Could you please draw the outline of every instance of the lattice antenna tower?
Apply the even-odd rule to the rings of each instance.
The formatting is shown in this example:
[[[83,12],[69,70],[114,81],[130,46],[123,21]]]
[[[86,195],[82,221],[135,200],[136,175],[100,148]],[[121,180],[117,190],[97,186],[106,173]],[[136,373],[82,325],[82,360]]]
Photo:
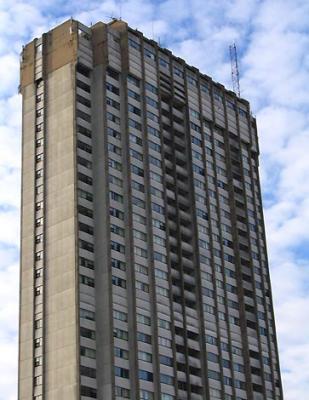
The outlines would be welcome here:
[[[237,94],[238,97],[240,97],[240,91],[239,74],[238,61],[236,44],[234,42],[233,44],[229,46],[230,55],[231,69],[231,74],[233,87],[233,91]]]

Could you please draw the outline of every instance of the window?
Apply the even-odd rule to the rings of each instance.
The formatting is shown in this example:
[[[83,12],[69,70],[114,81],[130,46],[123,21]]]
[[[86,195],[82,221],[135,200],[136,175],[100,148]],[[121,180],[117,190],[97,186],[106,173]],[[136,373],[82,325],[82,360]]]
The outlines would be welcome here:
[[[130,89],[128,89],[128,97],[130,97],[136,100],[136,101],[140,101],[140,95],[134,91]]]
[[[136,86],[137,87],[141,86],[140,85],[140,80],[137,78],[131,75],[128,75],[127,79],[128,81],[129,82]]]
[[[125,289],[126,287],[126,281],[123,279],[116,276],[112,276],[112,284],[115,286],[117,286]]]
[[[152,382],[153,380],[153,373],[150,372],[145,370],[139,370],[138,373],[138,377],[140,380],[144,380]]]
[[[144,193],[144,185],[136,181],[132,180],[131,183],[131,187],[143,193]]]
[[[107,131],[108,135],[112,137],[120,140],[121,139],[121,135],[120,132],[116,131],[116,130],[109,127],[108,126]]]
[[[129,355],[129,352],[126,350],[118,347],[114,347],[114,356],[117,357],[124,359],[128,359]]]
[[[142,125],[138,122],[130,118],[129,118],[128,122],[129,126],[135,129],[140,130],[142,129]]]
[[[92,330],[84,327],[80,327],[80,336],[90,339],[96,340],[94,339],[96,338],[95,331]]]
[[[141,389],[140,392],[140,400],[153,400],[153,393],[143,389]]]
[[[137,317],[136,318],[138,323],[139,323],[150,326],[151,325],[151,321],[150,317],[148,317],[142,314],[137,314]]]
[[[141,168],[140,168],[133,164],[131,164],[131,171],[132,173],[142,177],[144,176],[144,170]]]
[[[160,363],[168,366],[172,366],[173,364],[173,359],[170,357],[164,355],[160,355],[159,357],[159,361]]]
[[[169,67],[169,62],[166,60],[160,57],[159,60],[159,64],[164,67],[167,68]]]
[[[96,369],[88,367],[81,365],[80,368],[80,373],[82,376],[86,376],[92,378],[96,378]]]
[[[114,242],[116,241],[111,241],[111,250],[113,250],[124,254],[125,252],[125,246],[120,244],[121,243]]]
[[[112,258],[111,260],[111,264],[112,268],[114,268],[124,271],[126,271],[126,264],[122,261]]]
[[[174,73],[175,75],[180,77],[183,78],[183,71],[179,68],[175,66],[174,67]]]
[[[115,170],[122,171],[122,167],[121,163],[118,162],[110,158],[109,157],[108,163],[110,168],[117,169]]]
[[[136,280],[135,284],[136,288],[137,289],[142,290],[144,292],[148,293],[149,291],[149,285],[143,282]]]
[[[107,75],[116,80],[119,80],[119,73],[113,69],[109,67],[106,70]]]
[[[126,321],[128,320],[127,313],[119,311],[120,310],[113,310],[113,318],[124,322],[128,322]]]
[[[78,109],[77,109],[76,113],[77,117],[82,119],[88,122],[91,122],[91,116],[89,114],[85,113]]]
[[[115,376],[116,376],[128,379],[129,377],[129,370],[127,369],[115,366],[114,368]]]
[[[117,225],[113,224],[111,224],[110,227],[111,232],[120,236],[124,237],[125,235],[125,230]]]
[[[154,61],[156,60],[156,56],[154,52],[153,51],[146,48],[144,48],[144,51],[145,57],[150,59]]]
[[[159,295],[163,295],[161,296],[168,297],[169,295],[169,290],[165,288],[160,286],[156,286],[156,293]]]
[[[109,105],[118,110],[120,110],[120,103],[108,97],[106,97],[106,104]]]
[[[42,385],[42,375],[41,375],[34,377],[34,386],[37,386]]]
[[[90,252],[94,252],[94,245],[91,243],[84,240],[79,239],[79,248],[86,250]]]
[[[148,96],[146,96],[146,100],[147,104],[157,109],[158,109],[158,102],[150,97]]]
[[[143,232],[140,231],[136,229],[133,229],[133,237],[141,240],[146,241],[147,239],[147,235]]]
[[[146,258],[148,257],[148,253],[147,250],[144,249],[137,246],[134,246],[134,254],[142,257]]]
[[[137,197],[133,196],[132,197],[132,204],[138,207],[145,209],[146,206],[144,201]]]
[[[158,92],[158,89],[153,85],[147,82],[145,84],[145,89],[155,94],[159,93]]]
[[[85,167],[86,168],[91,169],[92,167],[92,162],[80,156],[77,156],[77,163]]]
[[[123,196],[113,191],[111,191],[109,193],[110,195],[110,199],[120,203],[123,203]]]
[[[141,115],[141,110],[135,106],[131,105],[133,104],[128,104],[128,111],[133,113],[139,116]]]
[[[80,103],[89,108],[91,107],[91,101],[84,97],[78,94],[76,96],[76,100]]]
[[[158,144],[154,142],[150,141],[147,143],[149,144],[149,148],[155,151],[160,152],[161,152],[161,146]]]
[[[142,361],[151,363],[152,361],[152,354],[147,352],[142,351],[138,351],[138,360],[141,360]]]
[[[118,328],[114,328],[113,332],[113,336],[116,338],[124,340],[126,340],[127,342],[128,338],[128,332]]]
[[[92,178],[87,175],[84,174],[80,172],[78,172],[78,180],[79,180],[84,183],[90,185],[92,185],[93,182]]]
[[[119,95],[119,88],[118,88],[115,86],[108,82],[106,82],[106,89],[117,95]]]
[[[93,349],[82,346],[80,348],[80,355],[86,357],[94,359],[96,358],[96,351]]]
[[[117,397],[128,398],[129,400],[130,396],[130,390],[119,386],[115,386],[115,394]]]
[[[81,308],[80,311],[80,317],[81,319],[85,319],[93,321],[95,321],[95,313],[91,311],[84,309]]]
[[[157,182],[162,183],[162,179],[163,180],[161,175],[159,175],[159,174],[152,171],[150,171],[150,179],[152,179]]]
[[[174,383],[174,378],[171,376],[166,374],[162,374],[161,372],[160,377],[160,383],[163,383],[169,385],[173,385]]]
[[[170,330],[171,326],[170,322],[163,319],[158,318],[158,327],[163,329]]]
[[[83,257],[79,257],[79,265],[93,270],[94,268],[94,262],[91,260],[89,260]]]
[[[143,161],[143,155],[137,151],[135,150],[130,148],[130,153],[131,157],[132,157],[139,160],[139,161]]]
[[[157,129],[150,126],[147,126],[147,130],[149,134],[154,136],[158,138],[160,138],[160,131]]]
[[[78,197],[81,198],[85,199],[92,202],[93,200],[93,195],[90,193],[84,190],[80,189],[78,189]]]
[[[148,269],[147,267],[137,263],[135,265],[135,271],[144,275],[148,275]]]
[[[93,288],[95,287],[95,283],[94,279],[84,275],[80,275],[80,283],[88,286]]]
[[[160,168],[161,168],[161,161],[158,159],[150,155],[149,156],[149,160],[150,164],[152,164]]]
[[[106,113],[107,119],[108,120],[117,124],[118,125],[120,125],[120,118],[109,112]]]
[[[158,213],[163,214],[165,213],[165,208],[156,203],[152,203],[151,202],[152,210]]]
[[[76,86],[89,93],[90,93],[90,86],[82,81],[81,81],[77,79],[76,82]]]
[[[116,186],[121,187],[123,186],[123,182],[122,179],[121,179],[110,174],[108,178],[109,178],[109,182],[116,185]]]
[[[166,347],[170,348],[171,346],[171,340],[164,337],[159,336],[158,339],[158,344],[164,347]]]
[[[124,213],[121,211],[115,208],[111,207],[110,208],[110,215],[115,217],[121,220],[124,220]]]
[[[153,113],[149,111],[147,111],[147,116],[149,119],[154,121],[155,122],[159,122],[159,117]]]
[[[161,230],[165,231],[166,227],[165,229],[165,223],[157,219],[152,219],[153,228],[154,227],[155,227]]]
[[[151,344],[151,336],[147,334],[141,332],[137,332],[137,341],[143,342],[146,343]]]
[[[108,144],[108,149],[109,151],[114,153],[118,155],[121,155],[122,152],[120,147],[117,146],[113,144],[109,143]]]
[[[154,260],[159,261],[163,263],[166,263],[166,256],[158,252],[154,251]]]

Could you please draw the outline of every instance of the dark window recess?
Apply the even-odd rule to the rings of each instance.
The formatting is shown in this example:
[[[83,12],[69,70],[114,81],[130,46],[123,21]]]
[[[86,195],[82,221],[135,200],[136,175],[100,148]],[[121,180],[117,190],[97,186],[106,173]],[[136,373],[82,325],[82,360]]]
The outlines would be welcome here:
[[[96,369],[88,367],[81,365],[80,368],[80,374],[83,376],[85,376],[96,379]]]
[[[119,95],[119,88],[115,87],[115,86],[108,82],[106,82],[106,89],[117,95]]]
[[[79,242],[79,247],[82,249],[92,252],[94,251],[94,245],[91,243],[80,239]]]
[[[88,77],[90,76],[90,70],[88,68],[81,64],[77,64],[77,68],[76,68],[78,73],[82,74],[83,76]]]
[[[90,193],[84,190],[80,189],[78,189],[78,197],[81,198],[85,199],[92,202],[93,200],[93,195]]]
[[[124,220],[124,213],[121,211],[115,208],[111,207],[110,208],[110,215],[122,220]]]
[[[90,86],[82,81],[81,81],[77,79],[76,82],[76,86],[85,91],[88,93],[90,93]]]
[[[83,232],[85,232],[91,235],[93,235],[94,232],[93,227],[88,225],[81,222],[79,222],[79,230]]]
[[[87,152],[91,154],[92,152],[92,147],[89,145],[79,140],[77,142],[77,146],[78,148]]]
[[[77,110],[77,117],[78,117],[88,122],[91,122],[91,116],[79,110]]]
[[[80,257],[79,260],[79,265],[84,267],[90,269],[94,270],[94,262],[91,260],[89,260],[83,257]]]
[[[84,275],[80,275],[80,283],[93,288],[95,287],[95,283],[94,279]]]
[[[92,178],[80,172],[78,172],[78,180],[80,180],[80,181],[85,183],[89,185],[92,185],[93,181]]]
[[[95,333],[95,331],[84,327],[80,327],[80,336],[90,339],[94,339],[93,340],[96,338]]]
[[[109,67],[106,70],[107,75],[116,80],[119,80],[119,72],[118,72],[114,70]]]
[[[80,395],[83,396],[94,398],[97,398],[97,390],[93,388],[81,385],[80,388]]]
[[[91,101],[78,94],[76,96],[76,100],[80,103],[89,108],[91,107]]]
[[[89,169],[93,168],[92,167],[92,162],[80,156],[77,156],[77,163]]]
[[[89,138],[93,137],[92,136],[91,131],[88,129],[80,125],[77,125],[77,132],[80,133],[85,136]]]
[[[86,207],[79,205],[78,206],[78,212],[81,214],[90,218],[93,218],[93,211],[89,209]]]

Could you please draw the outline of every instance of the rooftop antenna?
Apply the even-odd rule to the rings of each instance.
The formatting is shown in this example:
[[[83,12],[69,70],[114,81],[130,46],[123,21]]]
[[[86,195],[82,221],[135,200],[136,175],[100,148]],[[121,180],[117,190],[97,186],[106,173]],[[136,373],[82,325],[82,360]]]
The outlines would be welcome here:
[[[233,44],[229,46],[230,55],[231,69],[231,74],[233,87],[233,91],[235,92],[238,97],[240,97],[240,91],[239,74],[238,63],[237,50],[235,42]]]

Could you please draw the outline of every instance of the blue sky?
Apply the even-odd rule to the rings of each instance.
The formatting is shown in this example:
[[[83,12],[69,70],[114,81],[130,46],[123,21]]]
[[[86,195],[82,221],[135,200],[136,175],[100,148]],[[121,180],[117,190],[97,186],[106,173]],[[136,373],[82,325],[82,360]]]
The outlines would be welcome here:
[[[241,94],[251,102],[253,112],[257,118],[260,139],[261,159],[260,171],[261,175],[272,282],[285,400],[302,400],[308,398],[309,386],[309,320],[307,316],[309,307],[309,195],[308,175],[309,171],[309,123],[309,2],[305,0],[172,0],[152,1],[148,0],[98,1],[77,2],[57,0],[31,0],[22,2],[0,0],[0,211],[0,400],[16,400],[17,359],[18,279],[20,179],[21,99],[17,92],[19,73],[19,55],[22,45],[72,16],[87,25],[101,20],[106,23],[110,17],[123,17],[133,28],[137,28],[147,36],[153,38],[202,71],[231,88],[228,46],[235,41],[238,48],[239,58]]]

